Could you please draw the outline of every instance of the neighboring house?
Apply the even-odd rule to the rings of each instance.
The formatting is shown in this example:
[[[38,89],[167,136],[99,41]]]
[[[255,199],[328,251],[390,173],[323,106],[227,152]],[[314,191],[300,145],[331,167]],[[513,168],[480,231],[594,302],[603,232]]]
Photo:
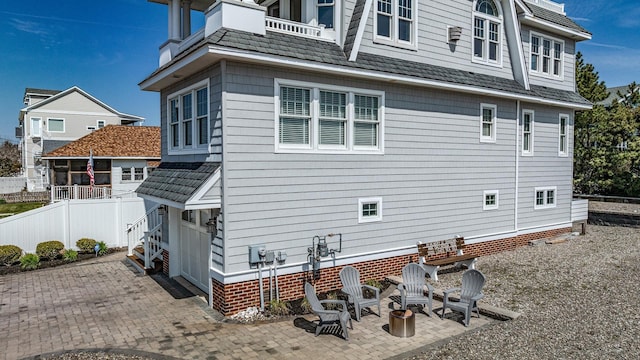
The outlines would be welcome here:
[[[119,112],[79,88],[75,86],[63,91],[37,89],[29,88],[25,89],[24,102],[25,107],[19,112],[19,126],[16,133],[20,139],[20,144],[22,155],[22,166],[24,175],[27,179],[27,189],[30,191],[46,189],[49,184],[46,170],[42,163],[41,158],[43,153],[50,152],[58,147],[108,125],[132,125],[143,122],[144,118]]]
[[[607,88],[609,95],[607,98],[602,101],[598,102],[598,104],[603,105],[607,107],[611,106],[614,101],[620,101],[622,100],[618,94],[619,93],[625,97],[629,97],[629,89],[630,85],[626,85],[624,86],[619,86],[615,87]],[[640,88],[634,88],[634,92],[640,91]]]
[[[160,93],[162,140],[162,163],[136,191],[143,197],[165,205],[167,228],[163,238],[165,271],[172,277],[181,275],[208,293],[212,307],[227,315],[260,304],[260,277],[267,287],[270,271],[261,267],[278,266],[280,300],[303,297],[303,281],[313,279],[319,291],[339,289],[338,271],[346,264],[358,266],[365,280],[398,273],[407,262],[417,261],[416,242],[448,239],[457,234],[464,236],[471,251],[481,255],[512,249],[533,240],[572,230],[572,168],[574,111],[592,108],[590,103],[577,94],[574,77],[576,42],[590,39],[592,35],[567,17],[562,5],[548,1],[500,0],[391,0],[265,1],[258,4],[233,0],[152,0],[168,5],[169,39],[160,49],[159,68],[139,84],[142,89]],[[316,263],[311,259],[321,238],[333,232],[342,236],[326,237],[329,252]],[[190,35],[190,10],[204,12],[205,27]],[[266,250],[265,258],[260,257],[260,247]]]
[[[93,153],[95,186],[109,188],[112,195],[131,193],[146,179],[154,168],[158,166],[161,156],[160,141],[161,137],[160,127],[108,125],[54,150],[43,154],[42,159],[49,175],[51,185],[55,186],[90,185],[90,179],[87,173],[87,164],[91,150]]]

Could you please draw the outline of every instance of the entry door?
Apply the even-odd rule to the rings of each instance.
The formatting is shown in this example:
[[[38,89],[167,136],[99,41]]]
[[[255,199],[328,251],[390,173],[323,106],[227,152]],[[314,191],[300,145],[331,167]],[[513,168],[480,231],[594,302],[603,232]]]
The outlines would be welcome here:
[[[208,294],[210,285],[209,272],[210,235],[206,231],[206,227],[197,224],[198,218],[196,209],[183,212],[180,231],[180,248],[181,276]]]

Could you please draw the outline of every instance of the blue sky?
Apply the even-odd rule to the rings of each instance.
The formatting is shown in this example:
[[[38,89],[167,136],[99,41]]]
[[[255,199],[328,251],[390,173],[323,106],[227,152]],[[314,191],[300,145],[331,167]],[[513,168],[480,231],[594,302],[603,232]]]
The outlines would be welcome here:
[[[159,125],[159,94],[140,91],[137,84],[157,68],[158,48],[167,38],[167,6],[140,0],[113,0],[107,1],[61,0],[56,1],[22,0],[8,2],[0,10],[0,138],[15,141],[14,132],[26,87],[63,90],[76,85],[119,111],[145,117],[145,125]],[[579,43],[578,47],[587,62],[594,64],[602,79],[609,86],[625,85],[635,80],[640,82],[640,2],[617,0],[569,0],[564,2],[567,14],[593,34],[592,40]],[[202,19],[194,17],[194,27],[202,26]]]

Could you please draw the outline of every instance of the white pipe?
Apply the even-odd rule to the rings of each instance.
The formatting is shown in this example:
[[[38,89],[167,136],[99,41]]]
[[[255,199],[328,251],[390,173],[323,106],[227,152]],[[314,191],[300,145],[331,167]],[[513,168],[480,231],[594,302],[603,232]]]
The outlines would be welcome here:
[[[273,287],[272,270],[273,266],[270,266],[269,269],[269,289],[270,291],[269,296],[269,300],[272,301],[274,297],[273,296]]]
[[[263,311],[264,311],[264,295],[263,291],[262,274],[262,268],[263,264],[261,261],[258,266],[259,266],[259,281],[260,301],[260,310]]]
[[[275,260],[274,263],[274,269],[275,283],[275,287],[276,299],[279,303],[279,290],[278,285],[277,266],[277,261],[279,260]]]

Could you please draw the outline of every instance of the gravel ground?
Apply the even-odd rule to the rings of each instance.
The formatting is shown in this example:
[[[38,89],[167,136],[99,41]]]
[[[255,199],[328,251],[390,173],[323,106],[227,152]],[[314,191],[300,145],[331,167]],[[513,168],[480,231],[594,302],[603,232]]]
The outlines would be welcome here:
[[[585,236],[570,236],[567,242],[553,245],[531,246],[478,259],[478,268],[488,278],[484,290],[486,303],[519,312],[521,316],[514,320],[496,323],[438,345],[428,351],[412,359],[637,359],[640,352],[640,281],[637,276],[640,271],[640,229],[624,227],[607,227],[590,225]],[[437,286],[443,289],[460,285],[461,272],[441,274]]]
[[[599,211],[619,213],[632,214],[640,214],[640,204],[618,203],[611,202],[589,201],[589,210],[594,211]]]

